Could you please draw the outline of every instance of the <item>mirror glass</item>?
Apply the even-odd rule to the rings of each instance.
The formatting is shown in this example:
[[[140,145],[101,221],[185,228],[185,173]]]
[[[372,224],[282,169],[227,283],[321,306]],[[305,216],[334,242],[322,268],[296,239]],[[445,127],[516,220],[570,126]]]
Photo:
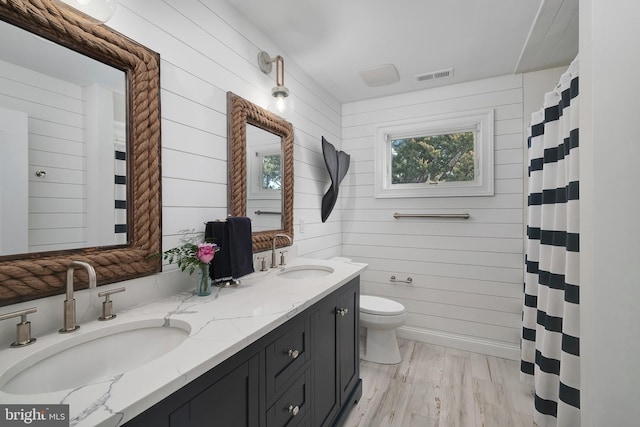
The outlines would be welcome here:
[[[293,151],[294,135],[291,123],[237,95],[227,92],[228,132],[228,214],[232,216],[249,216],[252,221],[253,252],[269,249],[276,234],[287,234],[293,241]],[[277,239],[276,246],[289,243],[284,239]]]
[[[98,286],[153,274],[161,271],[161,241],[160,112],[160,58],[159,54],[103,25],[88,22],[74,9],[61,2],[50,0],[3,0],[0,9],[0,21],[22,29],[35,37],[7,26],[0,37],[0,117],[21,116],[14,123],[4,124],[1,132],[0,175],[0,240],[3,246],[0,256],[0,306],[65,293],[67,267],[76,259],[94,265]],[[55,244],[44,243],[33,237],[36,227],[48,238],[56,234]],[[74,282],[76,289],[87,288],[88,276],[79,271]],[[12,213],[13,196],[20,199],[20,214]],[[47,50],[34,54],[32,45],[43,45]],[[73,59],[61,46],[78,53]],[[57,66],[45,69],[34,61]],[[84,237],[77,237],[76,228],[83,228]],[[9,226],[2,225],[7,216],[12,221]],[[60,106],[51,99],[64,99]],[[21,226],[14,222],[22,216]]]
[[[247,159],[247,216],[252,219],[252,231],[262,231],[282,228],[282,173],[281,162],[282,158],[281,137],[250,124],[246,124]]]
[[[27,253],[123,244],[127,244],[126,167],[127,138],[126,131],[126,76],[124,72],[0,20],[0,67],[0,256]]]

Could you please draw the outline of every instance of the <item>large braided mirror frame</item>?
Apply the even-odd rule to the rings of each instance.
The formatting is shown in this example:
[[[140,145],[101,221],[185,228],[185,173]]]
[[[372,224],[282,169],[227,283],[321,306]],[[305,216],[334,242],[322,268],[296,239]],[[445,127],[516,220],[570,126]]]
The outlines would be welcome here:
[[[0,257],[0,306],[64,293],[66,284],[66,270],[73,260],[89,262],[95,269],[99,285],[149,275],[161,271],[161,258],[149,256],[161,252],[160,101],[159,55],[105,26],[92,23],[83,15],[61,3],[50,0],[0,0],[0,19],[125,72],[127,80],[128,148],[127,170],[128,184],[128,245],[98,247],[4,256]],[[87,288],[87,275],[79,270],[76,274],[75,289]]]
[[[282,145],[282,158],[281,165],[283,169],[281,174],[282,208],[282,228],[273,230],[253,232],[253,251],[257,252],[271,248],[272,242],[276,234],[285,234],[293,239],[293,201],[294,197],[293,166],[294,133],[292,124],[272,113],[229,91],[227,95],[228,151],[228,212],[229,216],[247,216],[247,192],[246,125],[250,124],[281,137]],[[288,244],[288,239],[279,238],[275,243],[279,246]]]

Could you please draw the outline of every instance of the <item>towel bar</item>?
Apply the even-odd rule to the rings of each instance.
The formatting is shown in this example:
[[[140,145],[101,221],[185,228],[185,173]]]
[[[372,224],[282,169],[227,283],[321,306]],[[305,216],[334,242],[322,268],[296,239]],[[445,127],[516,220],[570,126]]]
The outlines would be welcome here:
[[[469,213],[455,214],[409,214],[393,213],[393,217],[397,219],[402,218],[442,218],[463,219],[469,219],[470,217]]]
[[[264,211],[258,210],[254,212],[254,214],[259,215],[281,215],[281,212],[271,211]]]

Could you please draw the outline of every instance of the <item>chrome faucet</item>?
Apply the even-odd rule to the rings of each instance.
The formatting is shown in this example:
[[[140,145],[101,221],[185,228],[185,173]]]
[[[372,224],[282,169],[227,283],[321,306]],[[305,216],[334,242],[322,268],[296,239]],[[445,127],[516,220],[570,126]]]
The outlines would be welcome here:
[[[80,261],[73,261],[68,268],[67,272],[66,295],[66,299],[63,306],[63,318],[64,326],[58,331],[61,333],[67,333],[77,330],[80,326],[76,324],[76,319],[75,300],[73,296],[74,289],[73,280],[74,269],[77,267],[82,267],[86,269],[89,280],[89,288],[96,288],[97,284],[95,269],[88,263]]]
[[[292,243],[292,238],[285,234],[277,234],[273,236],[272,245],[272,257],[271,268],[277,268],[276,257],[276,240],[280,237],[282,237],[288,239],[290,246]]]

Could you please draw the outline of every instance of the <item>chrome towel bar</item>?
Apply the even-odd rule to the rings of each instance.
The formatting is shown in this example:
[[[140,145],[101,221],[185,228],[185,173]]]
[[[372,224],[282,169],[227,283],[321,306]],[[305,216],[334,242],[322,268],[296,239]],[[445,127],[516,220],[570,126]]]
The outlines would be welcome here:
[[[281,215],[281,212],[271,211],[264,211],[258,210],[254,212],[254,214],[259,215]]]
[[[454,214],[402,214],[397,212],[393,214],[394,219],[405,218],[437,218],[458,219],[469,219],[470,215],[468,213]]]

